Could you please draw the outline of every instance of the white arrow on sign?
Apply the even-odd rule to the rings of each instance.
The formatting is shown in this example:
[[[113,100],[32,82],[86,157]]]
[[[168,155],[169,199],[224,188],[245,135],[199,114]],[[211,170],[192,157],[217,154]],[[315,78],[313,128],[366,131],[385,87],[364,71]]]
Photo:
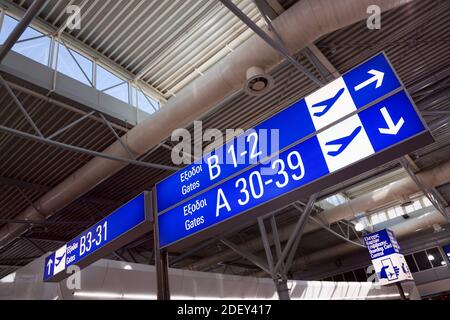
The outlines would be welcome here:
[[[394,135],[398,133],[405,123],[404,119],[402,118],[401,117],[397,124],[394,124],[394,122],[391,117],[386,107],[385,107],[381,109],[381,112],[388,126],[388,128],[380,128],[379,130],[381,134]]]
[[[48,271],[47,274],[50,274],[52,265],[53,265],[53,261],[54,260],[50,259],[47,264]]]
[[[373,69],[367,72],[372,75],[374,76],[354,88],[356,92],[357,91],[358,91],[373,83],[374,82],[376,82],[376,89],[380,87],[381,87],[382,84],[384,79],[384,73],[380,71]]]

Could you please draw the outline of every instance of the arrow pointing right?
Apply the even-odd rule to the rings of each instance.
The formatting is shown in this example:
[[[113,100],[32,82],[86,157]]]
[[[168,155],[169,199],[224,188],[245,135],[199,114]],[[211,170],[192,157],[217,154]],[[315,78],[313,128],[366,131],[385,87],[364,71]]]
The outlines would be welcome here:
[[[375,88],[378,89],[382,85],[384,78],[384,73],[380,71],[372,69],[373,70],[368,71],[368,73],[372,75],[372,77],[354,88],[356,90],[354,91],[359,91],[364,88],[368,86],[374,82],[376,82],[376,84]]]
[[[397,124],[394,124],[394,123],[386,107],[385,107],[381,109],[381,112],[388,126],[388,128],[380,128],[379,130],[381,134],[391,135],[395,135],[398,134],[398,133],[405,123],[405,120],[401,117]]]

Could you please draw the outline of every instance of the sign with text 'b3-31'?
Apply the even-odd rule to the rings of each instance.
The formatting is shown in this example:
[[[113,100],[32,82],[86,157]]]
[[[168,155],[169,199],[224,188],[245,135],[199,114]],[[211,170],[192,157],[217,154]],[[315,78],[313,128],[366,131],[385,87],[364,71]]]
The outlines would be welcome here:
[[[433,139],[407,93],[384,54],[379,54],[331,83],[258,125],[244,134],[245,148],[237,153],[238,138],[207,155],[203,159],[157,184],[156,188],[160,243],[161,247],[183,246],[179,241],[189,238],[193,241],[209,236],[217,236],[217,232],[226,231],[232,224],[223,223],[233,221],[236,226],[253,217],[273,210],[347,179],[431,143]],[[268,144],[258,144],[259,132],[263,130],[279,130],[278,150],[273,151]],[[232,161],[218,161],[222,157]]]
[[[151,199],[148,192],[145,192],[121,207],[105,218],[53,253],[48,256],[45,261],[44,272],[44,281],[49,282],[57,282],[67,277],[65,270],[70,266],[74,265],[83,268],[123,246],[135,240],[151,230]]]
[[[401,253],[397,240],[394,234],[391,230],[386,229],[364,236],[364,241],[369,252],[371,259],[373,265],[379,281],[381,285],[388,285],[409,280],[413,280],[413,278],[407,263],[404,257]]]

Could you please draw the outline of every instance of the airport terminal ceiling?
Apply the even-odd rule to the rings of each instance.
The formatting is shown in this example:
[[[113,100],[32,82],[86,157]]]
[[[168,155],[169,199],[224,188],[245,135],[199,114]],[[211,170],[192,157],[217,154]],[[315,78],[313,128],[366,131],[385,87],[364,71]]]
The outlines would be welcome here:
[[[255,33],[219,2],[211,0],[129,1],[62,0],[49,2],[31,25],[38,30],[54,36],[61,29],[60,38],[73,50],[88,57],[132,86],[139,86],[149,97],[160,103],[162,108],[184,88],[205,75],[208,70],[222,61]],[[450,161],[450,1],[417,0],[383,13],[381,30],[368,30],[363,21],[325,35],[293,56],[314,76],[326,82],[382,51],[387,55],[431,130],[436,142],[405,157],[414,173],[419,175]],[[19,214],[95,157],[1,132],[0,141],[0,228],[6,228],[12,224],[25,224],[29,230],[0,249],[0,279],[48,252],[53,251],[122,204],[169,175],[171,171],[130,164],[56,212],[48,220],[31,224],[16,219]],[[285,60],[269,72],[276,81],[271,91],[261,97],[251,97],[241,90],[228,97],[203,117],[203,129],[249,128],[318,89],[318,85]],[[90,112],[89,108],[1,72],[44,136],[48,136]],[[220,241],[214,239],[201,245],[170,254],[170,264],[174,267],[239,275],[264,275],[254,264],[232,252]],[[395,182],[411,178],[398,161],[394,161],[324,190],[313,211],[313,217],[353,199],[357,199]],[[109,115],[106,123],[99,114],[94,114],[57,136],[59,142],[100,152],[117,140],[115,134],[122,136],[136,125]],[[335,221],[329,226],[333,233],[310,222],[311,232],[306,234],[294,260],[344,244],[345,239],[335,236],[343,227],[354,228],[354,223],[367,216],[369,223],[377,222],[370,217],[380,212],[406,204],[400,198],[367,211],[357,218]],[[3,85],[0,92],[0,125],[32,134],[33,130]],[[147,264],[153,261],[153,242],[149,234],[115,252],[109,259]],[[254,243],[261,242],[257,222],[227,236],[232,242],[244,245],[256,255],[263,256],[264,248]],[[172,141],[166,140],[137,159],[142,162],[172,166],[171,155]],[[78,5],[83,11],[81,28],[69,32],[64,26],[67,5]],[[253,0],[233,0],[235,4],[259,26],[264,27],[266,23]],[[3,15],[18,17],[32,4],[31,0],[2,0]],[[273,19],[295,4],[296,0],[272,0],[262,11]],[[276,213],[277,226],[282,229],[294,224],[300,212],[291,206]],[[433,193],[445,208],[450,201],[450,186],[448,182],[435,188]],[[310,270],[310,266],[300,262],[290,271],[295,278]],[[431,206],[420,190],[410,198],[425,207]],[[339,257],[328,255],[314,260],[315,265],[327,262],[338,263]],[[423,237],[437,230],[428,229],[418,233]],[[215,255],[224,259],[209,259]]]

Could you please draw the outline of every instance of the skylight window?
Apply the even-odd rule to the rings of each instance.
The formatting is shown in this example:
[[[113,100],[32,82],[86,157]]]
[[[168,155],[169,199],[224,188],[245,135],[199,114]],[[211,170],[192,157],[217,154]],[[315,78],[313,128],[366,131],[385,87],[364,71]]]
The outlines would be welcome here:
[[[156,112],[160,107],[160,102],[152,98],[148,95],[144,93],[140,89],[133,86],[132,91],[132,104],[140,110],[149,114],[152,114]]]
[[[97,66],[97,89],[120,100],[124,102],[129,103],[129,85],[127,81],[120,78],[104,68],[98,65]]]
[[[58,54],[57,71],[64,74],[85,84],[93,87],[93,62],[80,54],[71,49],[66,48],[64,44],[58,42]]]
[[[40,32],[28,26],[18,41],[13,47],[12,50],[35,61],[44,65],[48,66],[49,62],[51,43],[51,39],[47,36]],[[17,20],[5,14],[0,35],[0,43],[4,44],[6,40],[18,23]]]
[[[159,101],[153,98],[140,89],[133,86],[131,90],[132,94],[130,99],[130,88],[129,79],[124,79],[98,64],[92,59],[76,50],[75,48],[68,47],[64,41],[50,37],[34,28],[28,27],[14,46],[13,50],[18,53],[44,65],[48,66],[69,77],[89,86],[94,87],[98,90],[131,105],[148,114],[152,114],[161,108]],[[0,38],[0,45],[3,45],[7,38],[18,24],[18,20],[6,14],[5,14],[1,25]],[[52,46],[54,49],[54,59],[50,62]]]

